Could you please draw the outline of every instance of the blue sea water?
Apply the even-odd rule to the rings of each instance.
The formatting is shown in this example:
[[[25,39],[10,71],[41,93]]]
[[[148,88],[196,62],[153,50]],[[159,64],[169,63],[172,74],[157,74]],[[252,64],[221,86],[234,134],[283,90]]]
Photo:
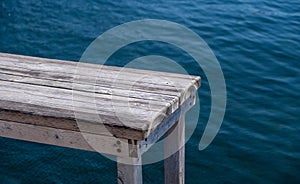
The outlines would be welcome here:
[[[111,65],[122,66],[134,58],[151,54],[162,55],[174,59],[191,74],[202,76],[202,86],[199,91],[201,102],[201,112],[197,128],[186,146],[186,183],[300,183],[300,0],[285,0],[247,0],[151,1],[118,1],[84,0],[68,1],[0,0],[0,52],[78,61],[89,44],[102,33],[109,29],[126,22],[143,19],[160,19],[172,21],[183,25],[194,31],[206,41],[216,55],[224,73],[227,89],[227,107],[224,121],[219,133],[211,145],[203,151],[198,151],[198,145],[210,113],[210,89],[203,71],[192,58],[183,51],[167,44],[150,41],[133,44],[119,50],[110,60]],[[27,183],[116,183],[116,167],[115,163],[96,153],[0,138],[0,184]],[[163,183],[163,162],[147,165],[143,169],[144,183]]]

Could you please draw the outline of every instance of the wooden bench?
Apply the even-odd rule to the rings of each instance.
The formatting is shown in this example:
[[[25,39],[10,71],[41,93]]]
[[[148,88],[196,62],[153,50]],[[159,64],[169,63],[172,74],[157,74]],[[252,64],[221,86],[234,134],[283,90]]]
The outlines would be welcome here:
[[[142,183],[142,155],[156,142],[165,135],[164,150],[165,154],[175,152],[171,156],[165,159],[165,183],[184,183],[184,133],[185,129],[184,122],[184,114],[195,104],[195,94],[200,85],[200,77],[187,75],[116,67],[74,62],[0,53],[0,136],[10,138],[47,144],[99,152],[116,156],[118,163],[118,183]]]

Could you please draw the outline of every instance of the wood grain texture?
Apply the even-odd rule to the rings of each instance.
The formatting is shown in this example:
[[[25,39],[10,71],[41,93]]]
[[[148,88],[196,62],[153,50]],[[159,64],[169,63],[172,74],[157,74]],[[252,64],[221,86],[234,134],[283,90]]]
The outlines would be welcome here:
[[[141,141],[139,141],[141,153],[142,154],[148,151],[152,146],[154,144],[161,138],[167,134],[174,129],[174,125],[179,121],[181,117],[185,115],[186,112],[190,110],[195,103],[195,96],[196,94],[193,95],[189,97],[179,108],[165,119],[157,126],[155,130],[150,133],[145,140]],[[177,139],[176,137],[173,139]],[[175,146],[177,144],[176,142]]]
[[[174,112],[200,87],[200,77],[194,76],[170,73],[116,67],[41,58],[0,53],[0,120],[5,120],[34,125],[73,131],[79,131],[79,127],[90,133],[102,135],[112,135],[116,137],[138,140],[142,140],[159,126],[161,122]],[[104,124],[106,128],[103,130],[98,124]],[[77,124],[80,119],[80,125]]]
[[[103,153],[108,154],[125,157],[125,156],[129,156],[129,148],[127,139],[119,139],[109,136],[100,135],[92,134],[83,134],[79,132],[72,131],[52,128],[41,126],[32,125],[0,120],[0,136],[3,137],[9,138],[40,143],[58,146],[78,149],[90,151],[97,151]]]

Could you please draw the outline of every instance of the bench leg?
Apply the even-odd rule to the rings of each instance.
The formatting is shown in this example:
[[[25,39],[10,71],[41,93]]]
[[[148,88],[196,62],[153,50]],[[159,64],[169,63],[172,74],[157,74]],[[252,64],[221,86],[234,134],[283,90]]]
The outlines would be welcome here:
[[[142,176],[142,171],[141,158],[124,158],[118,157],[117,160],[118,180],[118,184],[142,184],[143,181]],[[131,163],[129,164],[124,164],[124,162],[127,163]]]
[[[167,153],[173,152],[174,154],[169,157],[164,160],[165,184],[184,184],[185,178],[185,149],[184,145],[185,141],[185,120],[183,115],[179,120],[166,134],[167,135],[165,136],[170,135],[164,139],[164,150],[166,155],[171,155]],[[179,150],[175,153],[175,150]]]

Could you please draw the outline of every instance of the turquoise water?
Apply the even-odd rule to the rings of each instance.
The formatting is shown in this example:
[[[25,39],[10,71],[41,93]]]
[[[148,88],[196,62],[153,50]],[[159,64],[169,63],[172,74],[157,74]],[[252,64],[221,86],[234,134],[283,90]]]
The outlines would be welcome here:
[[[167,44],[151,41],[133,44],[119,50],[109,61],[110,65],[122,66],[134,58],[151,54],[161,55],[174,59],[191,74],[202,75],[203,81],[199,94],[201,101],[201,112],[197,128],[186,146],[186,183],[300,183],[300,128],[299,124],[300,104],[300,1],[296,0],[285,1],[281,0],[265,1],[253,0],[223,1],[219,0],[183,1],[125,2],[108,2],[97,0],[60,1],[2,0],[0,4],[0,52],[20,54],[77,61],[88,45],[98,36],[105,31],[118,25],[129,21],[149,18],[173,21],[186,26],[198,34],[209,44],[222,66],[227,86],[228,100],[225,118],[220,131],[213,143],[204,151],[198,151],[198,144],[209,116],[210,108],[210,90],[204,74],[195,61],[183,51]],[[8,184],[12,183],[114,183],[116,179],[116,168],[115,163],[96,153],[82,151],[0,138],[0,183]],[[145,183],[163,183],[163,162],[145,166],[143,171]]]

